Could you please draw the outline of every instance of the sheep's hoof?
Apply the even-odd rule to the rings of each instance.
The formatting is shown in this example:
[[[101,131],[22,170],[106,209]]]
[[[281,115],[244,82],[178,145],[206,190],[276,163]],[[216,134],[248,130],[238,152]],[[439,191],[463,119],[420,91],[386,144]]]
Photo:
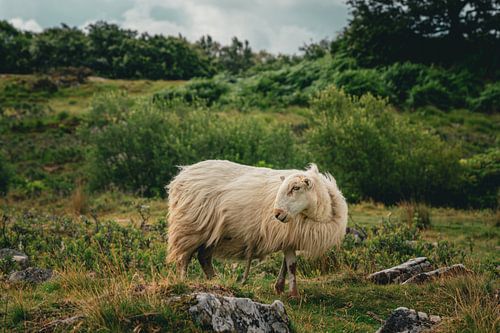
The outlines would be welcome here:
[[[299,299],[300,297],[300,295],[297,290],[293,290],[289,292],[288,297],[290,299]]]
[[[283,280],[279,280],[275,283],[274,288],[276,293],[278,294],[282,294],[284,292],[285,286],[285,281]]]

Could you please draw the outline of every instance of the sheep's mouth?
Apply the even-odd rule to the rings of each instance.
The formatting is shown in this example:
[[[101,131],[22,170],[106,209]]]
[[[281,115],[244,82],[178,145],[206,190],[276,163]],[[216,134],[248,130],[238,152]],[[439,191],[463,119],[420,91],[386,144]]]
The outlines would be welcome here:
[[[283,223],[287,223],[288,221],[288,214],[279,214],[274,217],[279,221]]]

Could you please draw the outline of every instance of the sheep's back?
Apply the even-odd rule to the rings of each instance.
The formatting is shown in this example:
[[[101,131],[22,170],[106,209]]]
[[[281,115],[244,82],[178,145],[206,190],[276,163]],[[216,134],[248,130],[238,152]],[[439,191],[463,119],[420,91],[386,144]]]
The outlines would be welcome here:
[[[297,170],[273,170],[265,168],[250,167],[226,161],[204,161],[181,169],[180,173],[174,179],[169,186],[169,228],[182,229],[182,233],[188,233],[194,237],[199,237],[200,242],[209,245],[221,243],[241,244],[241,248],[230,247],[235,251],[227,255],[241,257],[239,253],[247,251],[250,246],[258,241],[262,222],[270,219],[272,208],[277,190],[281,183],[280,176],[289,174]]]

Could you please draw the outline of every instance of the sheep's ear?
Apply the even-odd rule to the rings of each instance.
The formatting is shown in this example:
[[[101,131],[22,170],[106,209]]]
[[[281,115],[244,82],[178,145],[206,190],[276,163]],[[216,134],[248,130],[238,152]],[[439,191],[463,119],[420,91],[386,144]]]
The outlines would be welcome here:
[[[317,165],[313,163],[311,163],[309,167],[309,170],[317,174],[319,174],[319,171]]]
[[[285,177],[286,176],[281,175],[283,176],[280,176],[281,181],[284,181]]]
[[[310,189],[312,187],[312,183],[311,179],[307,178],[304,178],[303,182],[304,182],[308,189]]]

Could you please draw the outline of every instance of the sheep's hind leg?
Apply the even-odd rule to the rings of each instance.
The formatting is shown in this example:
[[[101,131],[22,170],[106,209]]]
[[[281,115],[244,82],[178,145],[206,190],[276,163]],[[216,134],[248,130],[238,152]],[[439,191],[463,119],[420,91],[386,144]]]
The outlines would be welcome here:
[[[214,248],[211,246],[207,247],[203,245],[198,248],[198,259],[203,270],[208,280],[215,276],[215,272],[214,269],[212,265],[212,259]]]
[[[287,270],[286,260],[285,255],[284,255],[282,263],[279,274],[277,278],[277,280],[274,286],[275,290],[277,294],[280,294],[284,292],[285,285],[285,281]]]

